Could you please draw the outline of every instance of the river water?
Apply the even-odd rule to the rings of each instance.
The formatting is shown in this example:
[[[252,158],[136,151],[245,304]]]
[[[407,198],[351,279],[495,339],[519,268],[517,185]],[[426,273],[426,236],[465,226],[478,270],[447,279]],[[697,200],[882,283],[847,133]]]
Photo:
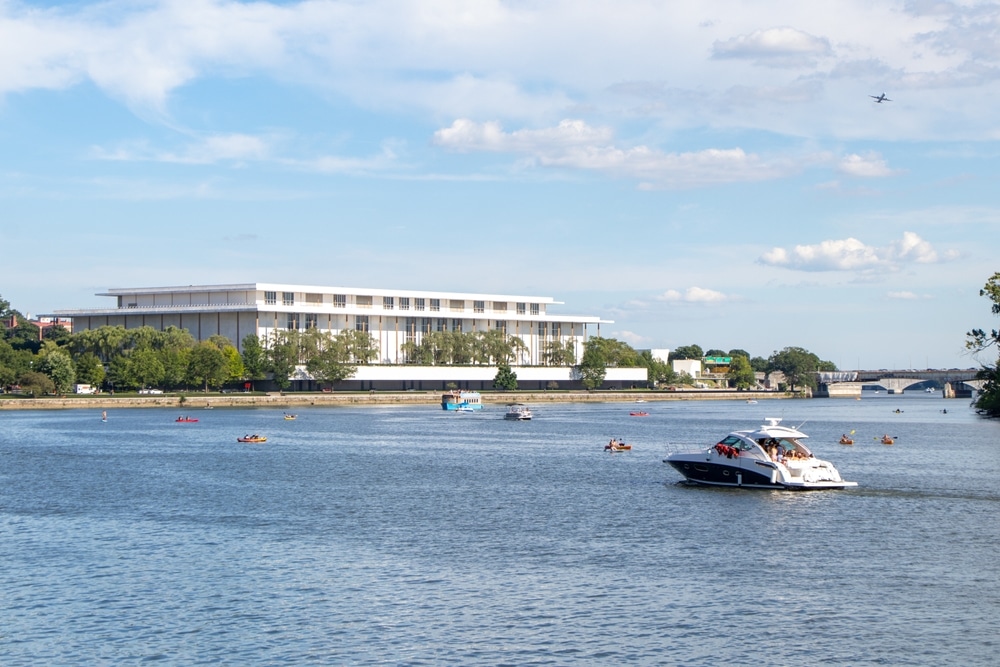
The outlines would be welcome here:
[[[977,418],[964,401],[923,394],[844,400],[539,405],[531,422],[505,422],[502,408],[489,406],[480,414],[448,414],[436,407],[303,408],[293,422],[274,409],[197,410],[198,423],[174,424],[178,412],[154,409],[110,410],[106,424],[91,410],[3,412],[0,418],[0,660],[4,665],[131,664],[392,664],[991,665],[997,662],[1000,595],[996,553],[1000,542],[1000,423]],[[730,430],[758,426],[765,417],[781,417],[810,434],[813,453],[832,462],[858,489],[801,493],[687,488],[662,460],[669,451],[714,443]],[[634,443],[630,453],[608,454],[602,447],[613,436]],[[246,432],[268,435],[264,445],[236,444]],[[838,445],[840,434],[854,431],[856,446]],[[898,438],[892,447],[876,442],[884,432]],[[651,416],[629,417],[638,406]]]

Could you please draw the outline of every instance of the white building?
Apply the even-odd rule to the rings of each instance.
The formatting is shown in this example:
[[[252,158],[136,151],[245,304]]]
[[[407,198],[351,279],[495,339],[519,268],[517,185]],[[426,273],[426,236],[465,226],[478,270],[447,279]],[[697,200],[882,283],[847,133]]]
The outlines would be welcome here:
[[[72,318],[74,332],[106,326],[122,326],[128,329],[148,326],[161,330],[171,326],[186,329],[199,341],[218,334],[229,338],[238,348],[249,333],[267,339],[274,331],[316,329],[333,334],[349,329],[369,332],[378,344],[379,356],[372,366],[360,366],[354,382],[407,384],[415,388],[425,379],[435,386],[442,382],[442,369],[419,371],[412,366],[392,371],[378,366],[405,364],[401,346],[408,341],[420,343],[422,335],[433,331],[471,332],[498,329],[520,338],[527,348],[525,358],[516,360],[514,366],[541,366],[545,344],[551,341],[570,342],[580,360],[587,335],[600,335],[600,325],[613,323],[595,316],[573,316],[548,312],[550,307],[561,304],[549,297],[312,286],[263,283],[110,289],[98,295],[116,299],[115,305],[109,308],[61,310],[54,315]],[[609,369],[607,383],[619,386],[645,382],[647,372],[643,369]],[[569,369],[552,369],[549,374],[537,368],[537,383],[567,381]],[[465,378],[468,384],[491,382],[496,372],[485,366],[476,373],[466,367],[461,373],[485,376],[481,379]]]

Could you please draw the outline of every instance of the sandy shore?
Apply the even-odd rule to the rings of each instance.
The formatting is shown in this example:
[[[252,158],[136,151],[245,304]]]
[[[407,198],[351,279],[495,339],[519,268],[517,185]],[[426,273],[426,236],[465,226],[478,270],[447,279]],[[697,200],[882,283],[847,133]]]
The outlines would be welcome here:
[[[215,407],[252,407],[267,406],[280,407],[346,405],[355,406],[397,404],[438,404],[441,400],[441,392],[409,391],[401,392],[276,393],[264,395],[224,394],[172,394],[149,396],[112,396],[108,395],[53,397],[35,399],[7,397],[0,399],[0,410],[143,408],[170,407],[196,408]],[[483,404],[529,403],[616,402],[698,400],[758,400],[792,398],[797,396],[787,392],[742,392],[719,390],[694,390],[666,392],[612,392],[608,391],[482,392]]]

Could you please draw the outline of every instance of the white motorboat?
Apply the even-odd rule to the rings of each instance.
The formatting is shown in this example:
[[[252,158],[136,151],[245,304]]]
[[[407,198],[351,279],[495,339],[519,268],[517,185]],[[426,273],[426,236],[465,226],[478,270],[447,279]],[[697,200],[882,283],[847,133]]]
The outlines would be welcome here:
[[[767,418],[767,423],[754,430],[735,431],[708,449],[671,454],[664,460],[682,474],[688,483],[700,485],[756,488],[805,490],[814,489],[838,489],[857,486],[856,482],[844,481],[832,463],[816,458],[801,441],[809,436],[794,428],[781,426],[779,418]]]
[[[504,416],[505,419],[510,420],[516,420],[520,421],[527,420],[531,420],[533,415],[530,409],[526,405],[520,404],[510,404]]]

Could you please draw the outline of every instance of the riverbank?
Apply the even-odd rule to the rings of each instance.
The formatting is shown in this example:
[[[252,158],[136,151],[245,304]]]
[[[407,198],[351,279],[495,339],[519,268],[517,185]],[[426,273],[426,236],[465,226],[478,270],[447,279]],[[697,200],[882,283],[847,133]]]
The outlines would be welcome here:
[[[26,398],[5,396],[0,399],[0,410],[144,408],[171,408],[192,409],[235,407],[285,407],[349,405],[353,406],[399,404],[428,405],[441,403],[441,392],[414,391],[398,392],[379,392],[284,393],[258,394],[227,394],[213,393],[114,396],[109,395]],[[481,392],[483,403],[501,405],[515,402],[532,404],[547,403],[666,401],[691,400],[766,400],[803,397],[786,392],[708,390],[682,390],[665,392],[645,391],[620,392],[602,391]]]

